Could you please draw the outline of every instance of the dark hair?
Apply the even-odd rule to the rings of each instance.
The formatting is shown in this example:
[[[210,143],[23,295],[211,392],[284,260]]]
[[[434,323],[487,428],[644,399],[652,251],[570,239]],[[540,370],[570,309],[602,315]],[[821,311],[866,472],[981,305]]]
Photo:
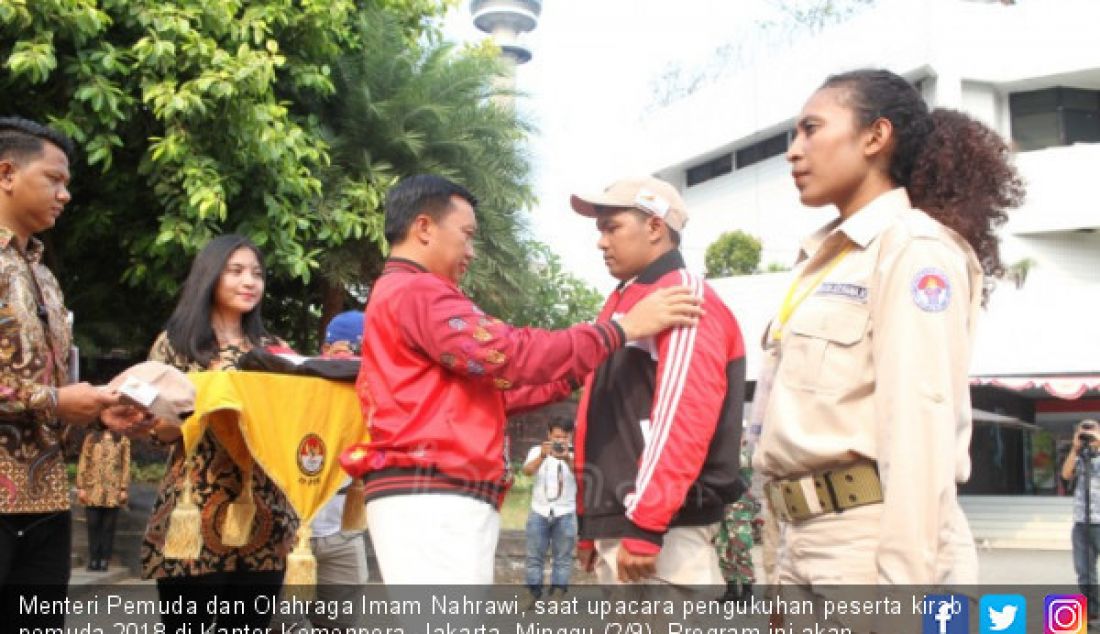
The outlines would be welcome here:
[[[72,141],[65,135],[53,129],[28,119],[17,117],[0,117],[0,159],[9,158],[16,162],[21,162],[33,157],[37,157],[43,150],[43,142],[48,142],[58,147],[71,161],[74,153],[74,146]]]
[[[1003,139],[989,127],[961,112],[938,108],[931,111],[915,87],[902,77],[887,70],[861,69],[828,77],[821,88],[844,88],[847,105],[855,112],[858,122],[865,127],[882,117],[891,122],[895,139],[889,165],[889,175],[894,184],[906,188],[912,204],[962,236],[975,251],[986,275],[996,277],[1004,273],[995,230],[1007,220],[1005,209],[1018,206],[1023,202],[1025,190],[1018,172],[1008,160],[1009,148]]]
[[[264,264],[262,253],[248,238],[237,234],[229,234],[214,238],[196,255],[166,329],[169,342],[176,352],[204,367],[208,366],[217,351],[217,344],[211,321],[211,311],[216,289],[227,262],[233,253],[242,248],[247,248],[254,252],[262,268]],[[242,332],[253,346],[261,346],[268,335],[262,323],[260,303],[255,308],[242,316]]]
[[[567,433],[570,433],[574,431],[574,425],[571,421],[563,419],[552,419],[547,425],[548,432],[551,432],[555,429],[559,429]]]
[[[450,211],[451,197],[457,196],[467,201],[475,209],[478,201],[466,188],[440,176],[429,174],[421,174],[408,177],[402,180],[389,190],[385,203],[385,219],[384,236],[391,246],[404,240],[414,219],[421,214],[425,214],[438,221]]]

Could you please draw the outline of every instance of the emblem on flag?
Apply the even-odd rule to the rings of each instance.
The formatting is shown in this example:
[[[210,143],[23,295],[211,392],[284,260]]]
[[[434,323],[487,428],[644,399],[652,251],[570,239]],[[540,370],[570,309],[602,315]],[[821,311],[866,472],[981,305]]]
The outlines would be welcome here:
[[[298,466],[302,473],[308,476],[314,476],[321,472],[325,463],[326,453],[325,444],[321,437],[314,433],[310,433],[303,437],[298,447],[297,458]]]

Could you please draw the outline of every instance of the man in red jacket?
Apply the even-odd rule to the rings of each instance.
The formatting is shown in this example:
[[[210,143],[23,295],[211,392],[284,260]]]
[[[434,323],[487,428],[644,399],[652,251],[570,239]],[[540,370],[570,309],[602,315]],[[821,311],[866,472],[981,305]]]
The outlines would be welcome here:
[[[726,504],[737,500],[745,488],[738,471],[745,370],[744,345],[735,317],[699,275],[687,271],[678,247],[688,214],[683,200],[673,185],[651,177],[618,181],[599,194],[571,199],[575,211],[595,219],[600,235],[598,244],[610,273],[622,282],[609,298],[597,320],[612,320],[670,286],[688,285],[708,308],[697,324],[672,329],[634,341],[612,353],[587,379],[578,413],[575,447],[582,563],[604,583],[639,581],[650,577],[679,586],[724,585],[713,543]]]
[[[477,231],[476,200],[466,189],[439,176],[419,175],[402,180],[387,195],[385,233],[392,251],[366,307],[361,370],[356,384],[372,434],[368,448],[359,460],[344,463],[350,471],[365,478],[369,530],[384,581],[389,584],[491,584],[499,523],[499,507],[509,483],[503,446],[506,413],[536,406],[564,397],[607,356],[630,341],[654,335],[668,327],[693,325],[701,312],[698,299],[687,288],[669,288],[614,322],[606,319],[557,331],[513,327],[483,313],[457,286],[474,258],[474,241]]]

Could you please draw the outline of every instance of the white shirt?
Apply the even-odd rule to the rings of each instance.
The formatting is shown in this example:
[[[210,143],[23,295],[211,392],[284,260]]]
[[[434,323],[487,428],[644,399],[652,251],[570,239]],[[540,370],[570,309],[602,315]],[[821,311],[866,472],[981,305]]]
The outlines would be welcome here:
[[[312,522],[312,537],[318,538],[331,536],[341,532],[342,517],[346,499],[346,494],[337,493],[323,506],[319,509]],[[351,478],[348,478],[341,488],[348,486]]]
[[[552,513],[555,517],[575,513],[576,484],[573,472],[567,463],[548,454],[536,472],[532,492],[531,510],[547,518]],[[536,459],[541,452],[541,445],[537,445],[530,450],[525,465]]]

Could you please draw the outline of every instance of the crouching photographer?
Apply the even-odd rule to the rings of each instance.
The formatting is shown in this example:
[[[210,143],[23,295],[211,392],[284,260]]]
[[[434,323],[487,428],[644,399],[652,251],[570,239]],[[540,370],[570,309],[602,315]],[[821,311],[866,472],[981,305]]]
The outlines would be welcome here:
[[[1075,428],[1072,447],[1062,466],[1062,478],[1074,483],[1074,521],[1072,533],[1073,560],[1079,588],[1087,598],[1089,622],[1096,621],[1100,612],[1100,598],[1097,591],[1097,558],[1100,551],[1100,423],[1094,420],[1084,420]]]

